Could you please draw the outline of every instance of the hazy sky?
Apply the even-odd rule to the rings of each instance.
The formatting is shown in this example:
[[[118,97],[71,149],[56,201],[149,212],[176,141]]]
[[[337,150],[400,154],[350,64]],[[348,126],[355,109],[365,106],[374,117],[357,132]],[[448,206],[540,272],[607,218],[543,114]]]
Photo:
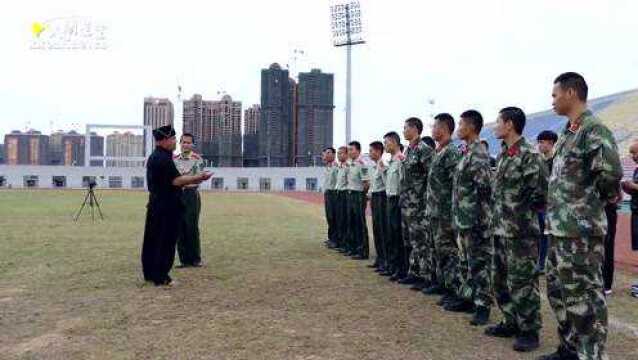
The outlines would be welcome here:
[[[260,101],[260,70],[275,62],[291,65],[293,71],[308,71],[312,66],[335,74],[335,145],[344,141],[345,51],[331,46],[329,0],[213,1],[58,1],[17,1],[2,9],[0,20],[0,136],[13,129],[23,130],[27,126],[47,132],[53,129],[83,129],[84,123],[141,124],[143,98],[147,96],[170,97],[176,105],[177,83],[181,83],[186,97],[199,92],[207,99],[217,99],[217,91],[224,91],[247,107]],[[477,108],[490,122],[501,107],[517,104],[530,113],[550,108],[552,80],[562,71],[579,71],[587,78],[593,97],[638,87],[637,1],[632,0],[438,1],[362,0],[366,44],[355,49],[353,63],[353,137],[365,143],[381,136],[388,130],[399,130],[405,117],[418,116],[427,120],[432,113],[446,111],[456,115],[468,108]],[[31,50],[33,22],[80,15],[107,26],[108,50]],[[294,48],[304,49],[306,56],[292,62]],[[181,106],[176,106],[176,118],[180,113]]]

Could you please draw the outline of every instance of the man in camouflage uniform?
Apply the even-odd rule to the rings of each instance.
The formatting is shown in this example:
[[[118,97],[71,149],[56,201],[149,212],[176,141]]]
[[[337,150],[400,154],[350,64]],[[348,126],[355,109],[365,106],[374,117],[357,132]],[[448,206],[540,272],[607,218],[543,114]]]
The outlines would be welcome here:
[[[603,290],[602,272],[603,242],[606,230],[605,204],[619,197],[619,183],[623,173],[613,134],[587,108],[587,84],[581,75],[574,73],[564,73],[555,80],[552,93],[554,110],[558,115],[567,116],[569,121],[560,135],[556,145],[552,172],[549,180],[546,228],[550,236],[550,246],[548,258],[547,291],[550,304],[557,318],[560,346],[556,352],[539,358],[544,360],[555,359],[607,359],[605,344],[607,336],[607,306]]]
[[[335,248],[337,245],[337,239],[336,234],[337,228],[336,224],[337,194],[335,188],[336,184],[338,167],[335,158],[335,149],[331,147],[325,148],[322,155],[325,166],[324,168],[323,181],[324,200],[326,221],[328,228],[328,238],[326,241],[326,246],[330,248]]]
[[[201,200],[197,184],[183,186],[181,197],[185,207],[181,219],[182,223],[181,228],[180,235],[177,242],[177,249],[181,265],[178,267],[197,267],[201,266],[201,252],[199,228],[199,219],[201,208]],[[189,175],[194,176],[200,174],[205,166],[203,160],[198,153],[193,152],[193,135],[184,132],[180,140],[181,154],[175,156],[174,160],[176,167],[181,175]]]
[[[404,245],[400,201],[400,182],[402,162],[404,159],[401,149],[400,136],[395,132],[389,132],[384,137],[385,149],[391,156],[386,171],[384,172],[385,178],[387,202],[386,204],[387,216],[387,243],[389,268],[384,275],[390,275],[390,281],[397,281],[405,277],[408,271],[408,255]]]
[[[410,142],[406,151],[402,166],[401,191],[401,198],[402,218],[407,228],[407,239],[412,248],[409,259],[409,272],[406,278],[398,281],[403,284],[413,284],[412,289],[421,290],[430,285],[433,270],[427,262],[427,254],[426,221],[425,217],[427,180],[429,169],[433,156],[434,150],[421,141],[421,136],[423,125],[420,119],[413,117],[406,120],[404,126],[404,138]]]
[[[382,143],[378,141],[374,141],[369,146],[369,153],[370,159],[375,162],[370,168],[370,187],[374,242],[376,253],[375,263],[368,266],[380,273],[384,273],[388,267],[387,254],[387,228],[386,205],[387,201],[385,180],[385,172],[387,169],[383,163],[382,156],[384,151],[384,147]]]
[[[497,138],[503,140],[500,153],[498,157],[492,195],[493,212],[492,217],[493,247],[494,255],[493,259],[492,286],[497,303],[503,314],[503,321],[497,325],[489,327],[484,331],[487,335],[499,337],[517,337],[513,347],[517,351],[531,351],[539,347],[539,332],[541,328],[539,281],[535,269],[538,256],[538,239],[540,235],[540,229],[537,217],[537,211],[544,206],[547,191],[546,170],[540,156],[522,135],[526,120],[525,112],[515,107],[507,107],[499,112],[495,134]]]
[[[466,145],[465,152],[457,167],[454,177],[453,188],[453,210],[454,222],[457,233],[457,244],[460,250],[460,263],[459,270],[462,282],[458,295],[462,300],[445,305],[445,309],[452,311],[469,311],[468,303],[473,304],[474,315],[470,323],[474,325],[485,325],[489,320],[491,301],[489,286],[491,250],[489,222],[491,217],[490,200],[491,193],[490,170],[490,161],[489,156],[480,142],[479,135],[483,125],[482,115],[477,110],[468,110],[462,114],[457,135]]]
[[[346,253],[351,250],[348,240],[348,204],[347,177],[349,168],[348,167],[348,153],[346,145],[339,147],[337,155],[338,159],[336,181],[335,185],[336,197],[336,227],[337,229],[335,234],[336,238],[336,249],[340,252]]]
[[[454,118],[449,114],[444,113],[436,115],[432,131],[433,138],[437,143],[436,152],[434,156],[428,177],[427,194],[427,204],[426,215],[428,219],[430,235],[433,243],[433,255],[435,259],[437,278],[439,282],[422,291],[426,294],[443,294],[440,305],[456,299],[456,290],[459,286],[458,265],[458,248],[453,226],[452,211],[452,188],[454,176],[461,154],[456,145],[451,142],[451,137],[454,131],[455,125]]]
[[[367,193],[369,186],[369,181],[368,168],[360,157],[361,148],[360,143],[356,141],[349,142],[348,152],[350,159],[347,177],[348,201],[348,218],[349,240],[351,247],[351,251],[349,255],[356,260],[364,260],[369,258],[369,249],[367,223],[365,213],[367,205]]]

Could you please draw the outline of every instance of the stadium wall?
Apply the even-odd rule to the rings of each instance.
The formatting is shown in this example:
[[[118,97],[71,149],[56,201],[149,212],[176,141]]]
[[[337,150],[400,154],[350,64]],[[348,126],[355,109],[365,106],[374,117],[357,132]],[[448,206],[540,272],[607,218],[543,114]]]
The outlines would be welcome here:
[[[16,166],[0,165],[0,189],[63,189],[86,188],[90,179],[94,179],[99,189],[119,189],[146,190],[146,171],[144,167],[128,168],[79,167],[51,166]],[[321,187],[323,174],[323,167],[308,167],[288,168],[210,168],[206,170],[214,173],[213,178],[200,186],[201,190],[220,191],[244,191],[248,192],[269,191],[322,191]]]

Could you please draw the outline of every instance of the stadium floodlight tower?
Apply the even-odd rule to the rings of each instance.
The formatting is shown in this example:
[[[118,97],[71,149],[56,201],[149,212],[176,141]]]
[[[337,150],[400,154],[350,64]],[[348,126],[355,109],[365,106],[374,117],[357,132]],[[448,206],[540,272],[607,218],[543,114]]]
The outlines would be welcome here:
[[[336,48],[345,46],[347,51],[346,86],[346,143],[351,142],[351,93],[352,77],[351,70],[352,46],[366,43],[362,37],[361,7],[359,1],[352,1],[345,3],[332,5],[331,10],[332,26],[333,44]]]

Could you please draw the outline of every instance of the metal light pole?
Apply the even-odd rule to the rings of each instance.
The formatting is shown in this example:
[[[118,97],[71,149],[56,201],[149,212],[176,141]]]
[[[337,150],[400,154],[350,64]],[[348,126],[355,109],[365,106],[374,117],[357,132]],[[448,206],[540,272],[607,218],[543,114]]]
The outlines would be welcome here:
[[[346,46],[347,59],[346,80],[346,143],[351,142],[351,95],[352,75],[351,71],[352,53],[352,46],[365,43],[362,37],[361,9],[358,1],[352,1],[344,4],[333,5],[331,9],[332,25],[333,43],[335,47],[339,47]]]

